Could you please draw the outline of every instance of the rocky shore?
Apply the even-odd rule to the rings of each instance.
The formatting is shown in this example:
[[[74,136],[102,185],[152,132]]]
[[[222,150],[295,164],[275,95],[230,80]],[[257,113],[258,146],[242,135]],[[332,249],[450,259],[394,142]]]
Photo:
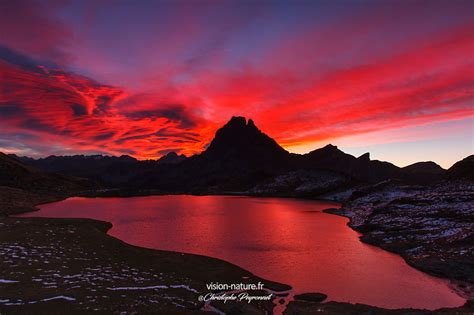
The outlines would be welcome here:
[[[326,301],[327,296],[320,293],[305,293],[307,294],[296,295],[293,300],[288,305],[283,314],[286,315],[307,315],[319,313],[326,314],[380,314],[385,315],[408,314],[412,315],[433,314],[472,314],[474,311],[474,304],[472,301],[468,301],[463,307],[455,308],[444,308],[432,311],[413,309],[402,309],[390,310],[362,304],[354,304],[330,301]]]
[[[468,181],[442,182],[433,186],[419,186],[407,185],[394,181],[388,181],[376,185],[368,186],[356,190],[342,208],[325,211],[350,218],[349,226],[361,233],[361,240],[400,255],[411,265],[416,268],[435,276],[450,279],[459,293],[467,299],[474,299],[474,184]]]

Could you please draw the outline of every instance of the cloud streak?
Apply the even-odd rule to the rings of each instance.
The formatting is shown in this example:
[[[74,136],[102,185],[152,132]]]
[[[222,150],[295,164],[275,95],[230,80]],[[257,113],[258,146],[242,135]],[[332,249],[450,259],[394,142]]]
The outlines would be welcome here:
[[[211,139],[215,130],[233,115],[251,116],[260,127],[288,149],[314,146],[351,136],[440,123],[473,117],[474,89],[474,31],[472,3],[468,1],[433,1],[428,4],[415,1],[402,5],[390,1],[383,5],[376,1],[367,5],[310,3],[245,5],[231,2],[180,3],[173,5],[156,2],[131,6],[129,2],[109,3],[72,2],[68,4],[24,2],[6,4],[12,15],[0,20],[0,29],[16,29],[0,39],[0,144],[0,149],[38,155],[90,152],[114,154],[128,153],[140,158],[156,158],[171,148],[188,155],[200,152]],[[37,35],[28,35],[27,29],[36,29]],[[20,16],[25,24],[19,25]]]

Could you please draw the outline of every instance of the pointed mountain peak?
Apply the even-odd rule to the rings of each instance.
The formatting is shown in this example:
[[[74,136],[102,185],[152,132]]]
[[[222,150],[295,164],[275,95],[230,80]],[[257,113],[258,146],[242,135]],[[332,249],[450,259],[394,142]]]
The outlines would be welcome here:
[[[241,116],[233,116],[226,125],[241,126],[245,126],[246,124],[246,118]]]
[[[337,146],[331,144],[328,144],[322,148],[316,149],[306,154],[311,155],[330,154],[344,153],[340,150],[339,150]]]
[[[323,147],[312,151],[313,152],[317,152],[315,151],[330,153],[339,152],[343,152],[336,146],[331,144],[327,144],[327,145]]]
[[[370,161],[370,154],[371,153],[367,152],[363,154],[356,159],[360,160],[365,161]]]
[[[284,149],[277,144],[276,141],[271,138],[258,129],[252,119],[247,120],[245,117],[238,116],[234,116],[221,128],[216,133],[214,138],[205,152],[207,154],[225,154],[229,152],[246,152],[250,153],[254,152],[283,153],[287,153]]]
[[[250,134],[257,134],[262,132],[255,126],[254,120],[248,118],[248,122],[245,117],[239,116],[233,116],[225,125],[216,132],[216,137],[223,133],[230,135],[231,133],[235,133],[235,136],[240,136],[244,135],[241,133]]]
[[[233,116],[224,126],[223,128],[229,128],[242,129],[246,128],[255,129],[259,130],[258,129],[255,125],[253,120],[252,119],[248,119],[248,123],[245,117],[239,116]]]
[[[252,119],[248,119],[247,127],[248,125],[248,127],[252,127],[257,128],[255,125],[253,120]]]

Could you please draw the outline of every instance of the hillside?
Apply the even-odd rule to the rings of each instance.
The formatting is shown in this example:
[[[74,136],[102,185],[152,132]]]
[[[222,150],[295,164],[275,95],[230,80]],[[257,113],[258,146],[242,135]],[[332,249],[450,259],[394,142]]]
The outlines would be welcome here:
[[[73,194],[86,190],[96,188],[94,184],[87,180],[54,173],[50,173],[39,170],[22,162],[0,152],[0,215],[14,211],[16,212],[31,211],[35,204],[60,199]]]
[[[467,180],[474,181],[474,155],[470,155],[464,159],[455,163],[451,168],[449,168],[446,174],[446,178],[449,180]]]

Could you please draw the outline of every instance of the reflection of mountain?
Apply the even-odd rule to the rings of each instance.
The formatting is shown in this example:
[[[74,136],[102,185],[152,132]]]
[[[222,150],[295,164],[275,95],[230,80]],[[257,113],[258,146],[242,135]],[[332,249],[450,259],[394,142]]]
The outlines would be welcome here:
[[[206,151],[188,158],[172,152],[158,160],[139,161],[128,156],[113,157],[103,156],[68,156],[62,157],[52,156],[47,158],[35,160],[27,158],[21,158],[24,162],[45,170],[86,177],[99,181],[106,186],[136,189],[156,189],[169,192],[182,192],[205,193],[237,191],[261,194],[316,195],[343,188],[358,183],[373,183],[389,179],[395,179],[418,184],[430,183],[442,179],[447,172],[434,162],[421,162],[402,168],[387,162],[371,160],[368,153],[357,158],[340,150],[335,146],[329,145],[302,155],[289,153],[274,140],[259,130],[251,119],[247,120],[243,117],[234,117],[218,131]]]

